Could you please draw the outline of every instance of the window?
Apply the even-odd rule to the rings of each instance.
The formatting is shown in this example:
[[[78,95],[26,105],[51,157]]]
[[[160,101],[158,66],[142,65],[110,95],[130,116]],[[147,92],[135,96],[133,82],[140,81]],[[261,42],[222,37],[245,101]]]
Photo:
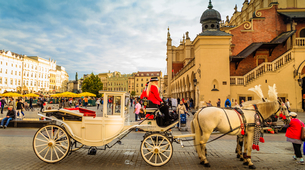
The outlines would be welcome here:
[[[17,71],[15,71],[15,75],[17,75]]]
[[[28,81],[26,81],[26,85],[28,86]]]
[[[31,87],[33,85],[31,80],[30,85]]]
[[[11,70],[11,75],[13,75],[13,70]]]
[[[159,76],[159,73],[157,73],[157,76]]]
[[[0,73],[2,73],[2,68],[0,68]]]
[[[18,85],[20,85],[20,80],[18,80]]]
[[[34,81],[34,86],[36,86],[36,81]]]
[[[21,76],[21,71],[19,71],[19,76]]]
[[[227,82],[225,81],[223,81],[223,85],[227,85]]]
[[[135,80],[138,81],[138,79]]]
[[[140,80],[143,81],[143,79]]]
[[[17,69],[17,64],[15,65],[16,67]]]
[[[19,65],[19,68],[21,68],[21,65]]]
[[[5,80],[4,84],[7,84],[7,78],[5,78]]]
[[[141,76],[144,76],[144,74],[141,74]]]
[[[145,80],[148,81],[148,79]]]
[[[13,79],[10,79],[10,84],[13,85]]]
[[[6,63],[6,67],[8,65],[7,61]]]
[[[147,76],[149,76],[149,73],[147,73]]]
[[[0,78],[0,84],[2,84],[2,78]],[[2,62],[1,63],[2,65]]]
[[[7,70],[6,68],[5,74],[7,74]]]
[[[141,84],[141,87],[143,87],[143,84]]]
[[[11,64],[11,67],[13,67],[13,64]]]
[[[17,85],[17,80],[15,78],[15,85]]]

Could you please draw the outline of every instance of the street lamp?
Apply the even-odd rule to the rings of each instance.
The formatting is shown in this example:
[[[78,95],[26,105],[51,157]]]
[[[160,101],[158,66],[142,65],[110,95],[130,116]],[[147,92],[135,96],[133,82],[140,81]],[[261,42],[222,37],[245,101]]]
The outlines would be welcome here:
[[[197,84],[197,79],[195,78],[193,80],[195,88]]]
[[[300,87],[302,87],[303,81],[304,80],[300,77],[300,73],[299,76],[298,83]]]

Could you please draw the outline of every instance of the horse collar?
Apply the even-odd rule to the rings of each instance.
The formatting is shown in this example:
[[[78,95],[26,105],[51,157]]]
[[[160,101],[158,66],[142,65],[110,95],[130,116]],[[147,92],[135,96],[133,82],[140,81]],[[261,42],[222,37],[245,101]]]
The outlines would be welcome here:
[[[263,117],[259,111],[256,104],[253,104],[254,108],[256,112],[256,115],[257,113],[262,120],[263,123],[265,121]]]

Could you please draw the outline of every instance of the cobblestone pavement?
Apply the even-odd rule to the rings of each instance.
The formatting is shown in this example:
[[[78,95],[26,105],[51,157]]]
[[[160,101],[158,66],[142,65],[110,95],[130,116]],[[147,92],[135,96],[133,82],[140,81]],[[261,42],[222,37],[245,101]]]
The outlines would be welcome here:
[[[30,169],[28,170],[45,169],[49,170],[56,169],[71,169],[75,170],[80,169],[152,169],[156,170],[161,169],[206,169],[201,165],[194,147],[190,146],[194,143],[191,141],[183,142],[187,147],[182,148],[179,144],[173,143],[174,149],[173,156],[169,163],[161,167],[152,167],[143,161],[140,152],[140,145],[143,138],[144,132],[132,132],[127,137],[122,140],[122,145],[116,145],[112,148],[104,151],[99,150],[96,155],[87,155],[88,149],[81,149],[68,156],[60,162],[53,164],[49,164],[42,161],[35,155],[32,146],[33,137],[37,129],[33,128],[9,128],[5,129],[0,129],[0,169]],[[264,134],[265,143],[260,143],[260,151],[252,151],[252,161],[258,169],[305,169],[305,165],[297,165],[292,158],[293,152],[292,143],[286,142],[285,133],[278,134]],[[207,156],[212,168],[206,168],[211,170],[222,169],[247,169],[248,167],[243,165],[236,157],[235,151],[236,143],[236,136],[226,136],[207,145],[208,152]],[[173,128],[173,135],[190,133],[188,132],[181,132]],[[217,133],[210,138],[218,137]],[[37,113],[28,113],[28,117],[31,114],[35,115]],[[132,121],[135,117],[131,114]],[[188,119],[192,120],[192,116]]]

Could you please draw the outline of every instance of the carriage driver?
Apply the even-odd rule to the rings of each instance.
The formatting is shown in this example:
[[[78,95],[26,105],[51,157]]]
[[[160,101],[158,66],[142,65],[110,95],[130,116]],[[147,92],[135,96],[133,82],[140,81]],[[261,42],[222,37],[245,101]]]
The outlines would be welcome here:
[[[169,110],[168,106],[165,105],[161,106],[162,103],[163,105],[163,101],[160,97],[160,95],[158,85],[158,81],[159,81],[157,77],[152,77],[150,80],[150,81],[146,90],[146,96],[149,101],[150,101],[158,107],[159,109],[165,116],[164,115],[165,120],[165,124],[168,124],[169,122]]]

